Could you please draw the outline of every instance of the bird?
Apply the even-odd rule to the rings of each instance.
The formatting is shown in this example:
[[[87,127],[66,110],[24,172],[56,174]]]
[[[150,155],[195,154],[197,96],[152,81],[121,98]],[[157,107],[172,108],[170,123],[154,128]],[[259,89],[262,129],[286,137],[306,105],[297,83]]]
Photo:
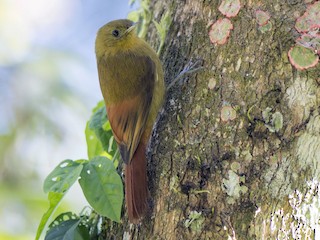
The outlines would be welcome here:
[[[107,116],[111,126],[114,137],[117,143],[120,154],[125,166],[125,195],[127,212],[130,223],[136,224],[140,223],[145,216],[148,210],[148,203],[149,193],[147,179],[147,164],[146,151],[152,130],[157,118],[159,112],[163,105],[166,90],[164,80],[164,74],[161,62],[157,54],[147,42],[137,36],[135,29],[137,24],[127,19],[113,20],[101,27],[98,31],[95,43],[95,49],[99,81],[107,112]]]

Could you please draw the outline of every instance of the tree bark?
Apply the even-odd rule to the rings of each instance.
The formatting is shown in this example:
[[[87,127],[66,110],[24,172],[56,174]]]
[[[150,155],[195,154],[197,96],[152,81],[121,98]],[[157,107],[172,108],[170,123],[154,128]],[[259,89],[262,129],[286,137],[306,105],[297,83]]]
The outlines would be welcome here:
[[[191,62],[201,59],[204,68],[192,74],[185,75],[183,84],[175,84],[167,93],[167,100],[151,141],[149,153],[149,180],[152,203],[151,214],[138,226],[130,226],[126,223],[114,229],[114,236],[126,239],[315,239],[320,236],[318,223],[320,202],[318,190],[318,181],[320,174],[320,129],[319,102],[320,96],[320,65],[307,71],[297,71],[288,61],[288,51],[294,44],[298,34],[294,28],[296,18],[302,15],[306,8],[305,2],[301,0],[273,1],[241,1],[241,9],[237,16],[230,19],[234,27],[226,44],[214,46],[210,41],[208,33],[210,25],[223,16],[218,10],[221,1],[201,0],[166,0],[151,2],[152,17],[158,22],[166,11],[170,11],[172,21],[161,56],[166,75],[167,85]],[[273,29],[265,33],[259,31],[254,12],[259,9],[269,12]],[[148,39],[156,49],[157,43],[157,33],[152,23],[149,27]],[[281,126],[275,131],[273,125],[278,118]]]

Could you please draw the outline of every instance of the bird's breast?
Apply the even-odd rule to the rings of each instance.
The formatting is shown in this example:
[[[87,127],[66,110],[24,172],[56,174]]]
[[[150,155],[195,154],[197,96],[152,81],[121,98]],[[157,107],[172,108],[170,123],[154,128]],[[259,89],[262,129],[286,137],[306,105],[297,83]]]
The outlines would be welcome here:
[[[134,97],[142,91],[143,91],[148,81],[155,81],[155,76],[156,72],[155,65],[152,61],[148,56],[136,55],[138,54],[128,51],[125,52],[116,54],[117,55],[109,56],[104,58],[99,65],[99,75],[100,83],[105,100],[107,105],[122,101],[122,100]]]

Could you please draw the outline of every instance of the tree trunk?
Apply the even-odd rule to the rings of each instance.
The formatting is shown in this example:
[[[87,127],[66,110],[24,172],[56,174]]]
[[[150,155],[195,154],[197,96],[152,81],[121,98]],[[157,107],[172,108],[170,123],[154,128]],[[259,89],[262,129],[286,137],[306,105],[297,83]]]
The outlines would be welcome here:
[[[298,34],[294,28],[296,18],[304,13],[306,6],[303,0],[271,1],[241,1],[241,9],[237,16],[230,19],[234,27],[226,44],[216,46],[210,42],[208,33],[210,25],[223,16],[218,10],[221,1],[201,0],[166,0],[151,2],[151,10],[154,20],[159,21],[164,13],[170,11],[172,20],[161,55],[168,85],[190,62],[202,59],[204,69],[185,76],[183,84],[175,84],[167,93],[167,100],[151,141],[149,155],[149,186],[152,199],[152,207],[150,215],[138,226],[129,226],[126,222],[113,230],[113,235],[126,239],[315,239],[320,239],[319,227],[320,205],[318,189],[320,154],[320,121],[319,110],[320,88],[320,65],[307,71],[298,71],[288,61],[288,51],[294,44]],[[270,13],[272,26],[270,31],[264,33],[259,31],[254,12],[260,9]],[[147,38],[156,49],[158,39],[154,25],[150,24]]]

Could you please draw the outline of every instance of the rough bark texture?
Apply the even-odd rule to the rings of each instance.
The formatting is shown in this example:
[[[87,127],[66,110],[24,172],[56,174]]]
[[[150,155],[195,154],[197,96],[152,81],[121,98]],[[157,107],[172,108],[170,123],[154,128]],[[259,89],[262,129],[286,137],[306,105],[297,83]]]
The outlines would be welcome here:
[[[298,34],[294,28],[296,18],[304,13],[306,6],[305,1],[241,1],[242,7],[237,17],[231,18],[234,28],[226,45],[214,46],[209,40],[208,27],[223,15],[217,10],[221,1],[197,0],[165,0],[151,2],[151,11],[154,19],[159,20],[166,11],[170,11],[172,21],[161,56],[166,74],[166,82],[170,83],[187,64],[202,58],[204,69],[187,77],[182,85],[176,84],[167,94],[167,100],[151,143],[149,155],[149,178],[151,195],[153,199],[151,213],[140,226],[130,226],[126,224],[114,226],[113,230],[115,238],[134,239],[229,239],[312,239],[316,240],[320,206],[317,181],[320,175],[320,122],[319,110],[320,88],[320,65],[308,71],[298,71],[290,65],[287,54]],[[267,11],[271,14],[272,30],[265,33],[259,32],[254,13],[259,9]],[[148,40],[157,48],[157,33],[152,23],[149,28]],[[282,117],[283,124],[278,131],[274,131],[274,120]],[[227,113],[228,120],[220,116]]]

